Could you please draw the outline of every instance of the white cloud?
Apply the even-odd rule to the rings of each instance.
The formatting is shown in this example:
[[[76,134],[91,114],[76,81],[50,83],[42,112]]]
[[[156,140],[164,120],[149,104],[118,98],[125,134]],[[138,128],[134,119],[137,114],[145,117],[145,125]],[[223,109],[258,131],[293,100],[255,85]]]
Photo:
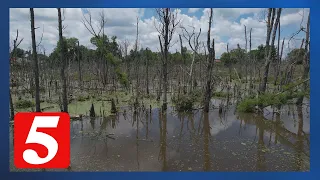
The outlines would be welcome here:
[[[201,9],[199,8],[189,8],[188,11],[188,13],[194,13],[198,11],[199,10]]]
[[[289,10],[289,12],[288,14],[284,14],[281,18],[281,25],[286,26],[284,25],[294,24],[298,25],[305,26],[307,22],[307,18],[309,11],[308,7],[307,9],[301,9],[298,11],[293,12]],[[284,11],[288,11],[288,9],[284,9]],[[290,13],[291,12],[293,13]]]
[[[244,48],[245,43],[244,32],[244,25],[247,25],[247,34],[249,37],[249,31],[252,27],[252,50],[259,45],[265,43],[266,29],[266,25],[262,17],[264,10],[251,8],[223,8],[221,9],[213,9],[213,19],[211,36],[215,39],[215,46],[217,58],[226,50],[227,42],[229,45],[229,49],[236,48],[237,44]],[[127,9],[110,8],[106,9],[87,9],[91,12],[93,22],[98,25],[101,11],[103,10],[106,18],[105,33],[109,36],[117,36],[119,41],[128,40],[131,44],[132,48],[136,38],[136,25],[137,17],[140,17],[139,22],[139,41],[140,47],[146,48],[147,47],[154,51],[159,51],[158,33],[154,25],[159,21],[153,16],[147,19],[143,18],[145,9]],[[56,8],[51,8],[47,9],[35,9],[35,26],[39,27],[36,31],[36,40],[39,41],[43,32],[42,46],[46,48],[46,52],[50,53],[54,48],[58,39],[58,21]],[[81,21],[83,17],[82,10],[78,8],[69,8],[64,10],[64,18],[63,25],[65,28],[63,32],[65,37],[74,37],[78,38],[81,44],[91,48],[94,46],[89,42],[92,36],[82,23]],[[209,16],[208,15],[210,9],[204,8],[201,17],[192,16],[182,13],[180,9],[177,9],[178,17],[181,21],[172,40],[172,46],[169,50],[173,52],[180,49],[179,38],[178,34],[183,34],[180,26],[184,26],[188,31],[192,31],[192,25],[198,33],[201,27],[202,33],[199,40],[206,43]],[[25,8],[15,9],[10,9],[10,36],[11,40],[15,37],[17,28],[19,31],[19,36],[24,38],[20,48],[28,49],[31,45],[30,20],[29,9]],[[307,13],[308,9],[284,9],[281,19],[282,30],[287,34],[281,34],[287,38],[293,33],[296,32],[299,28],[303,12],[304,12],[304,24],[306,23]],[[197,12],[201,8],[189,8],[188,12]],[[184,39],[182,44],[190,49],[186,40]],[[293,46],[299,46],[299,41],[296,42],[292,41]],[[295,29],[285,28],[289,25],[294,25]]]

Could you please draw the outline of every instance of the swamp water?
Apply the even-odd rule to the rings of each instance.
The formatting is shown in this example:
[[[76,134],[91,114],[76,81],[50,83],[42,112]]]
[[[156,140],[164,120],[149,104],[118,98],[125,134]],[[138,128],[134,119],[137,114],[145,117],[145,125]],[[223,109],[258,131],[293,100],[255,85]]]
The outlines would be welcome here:
[[[122,108],[120,113],[114,116],[90,118],[85,117],[81,120],[71,122],[71,168],[63,171],[310,171],[310,145],[309,141],[310,127],[309,106],[305,105],[299,107],[294,105],[285,105],[279,113],[272,113],[271,107],[265,110],[264,115],[237,113],[232,105],[225,112],[219,113],[218,109],[211,110],[209,114],[205,114],[200,110],[196,110],[191,113],[177,113],[172,108],[168,109],[166,115],[161,115],[158,109],[148,110],[150,109],[140,110],[136,114],[128,108]],[[13,166],[12,130],[10,130],[10,171],[21,171]]]

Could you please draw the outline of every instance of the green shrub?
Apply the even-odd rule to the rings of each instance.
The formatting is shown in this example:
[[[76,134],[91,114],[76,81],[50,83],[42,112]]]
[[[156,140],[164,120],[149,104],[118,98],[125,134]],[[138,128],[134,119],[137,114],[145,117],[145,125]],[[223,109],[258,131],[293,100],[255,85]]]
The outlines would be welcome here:
[[[238,111],[243,112],[253,112],[255,111],[255,107],[257,104],[257,99],[245,98],[247,99],[245,99],[240,103],[238,104],[237,109]]]
[[[16,107],[21,109],[24,108],[29,108],[35,106],[35,103],[29,100],[18,100],[16,103]]]
[[[90,97],[89,96],[85,96],[81,95],[77,97],[77,101],[78,101],[82,102],[90,99]]]
[[[129,82],[127,74],[124,72],[120,72],[122,71],[118,68],[116,68],[116,73],[119,81],[121,85],[122,85],[126,88],[130,87],[129,86]]]
[[[222,92],[224,91],[221,91],[217,92],[213,92],[213,95],[211,96],[216,97],[227,97],[228,95],[231,96],[232,94],[233,93]]]
[[[256,98],[250,97],[246,98],[238,104],[237,109],[238,111],[243,112],[254,112],[256,106],[262,107],[273,106],[281,107],[283,105],[288,103],[288,100],[294,98],[298,96],[300,94],[296,93],[288,92],[289,93],[285,93],[277,94],[268,93],[261,95],[260,95]]]
[[[198,101],[201,96],[200,92],[194,91],[193,92],[189,94],[185,94],[181,95],[181,94],[177,96],[173,96],[172,99],[173,104],[175,104],[175,106],[178,112],[191,111],[193,110],[194,103]]]
[[[95,98],[97,102],[98,101],[102,101],[104,99],[100,96],[99,96]]]

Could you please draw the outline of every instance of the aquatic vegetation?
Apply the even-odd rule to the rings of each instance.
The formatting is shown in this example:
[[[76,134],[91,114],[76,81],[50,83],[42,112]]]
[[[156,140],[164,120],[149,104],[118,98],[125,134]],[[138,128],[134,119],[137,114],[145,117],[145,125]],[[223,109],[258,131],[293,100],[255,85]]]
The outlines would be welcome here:
[[[261,109],[266,107],[269,106],[274,106],[279,108],[279,107],[288,103],[288,101],[294,98],[301,96],[301,92],[283,92],[285,93],[276,94],[270,93],[266,93],[257,97],[248,97],[244,99],[238,104],[237,109],[240,112],[254,112],[259,108]]]
[[[171,99],[173,104],[175,105],[177,111],[181,112],[185,111],[189,111],[193,110],[194,105],[198,102],[199,102],[201,98],[201,94],[197,91],[193,91],[189,94],[179,94],[174,96],[173,95]]]

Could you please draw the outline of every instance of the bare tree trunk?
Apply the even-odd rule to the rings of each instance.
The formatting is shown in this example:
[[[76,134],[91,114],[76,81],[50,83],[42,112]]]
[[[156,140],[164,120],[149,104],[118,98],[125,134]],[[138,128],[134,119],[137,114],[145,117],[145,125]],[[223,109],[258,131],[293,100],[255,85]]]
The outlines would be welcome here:
[[[309,12],[307,24],[306,40],[305,43],[305,54],[303,63],[304,69],[303,77],[302,79],[304,80],[308,78],[310,69],[310,38],[309,40],[310,36],[310,12]],[[306,91],[307,91],[308,87],[308,84],[306,83],[304,83],[303,90]]]
[[[183,50],[183,44],[181,35],[179,33],[180,47],[180,51],[182,58],[183,65],[184,65],[186,64],[186,60],[184,51]],[[183,76],[181,82],[179,79],[179,86],[178,84],[179,88],[178,86],[179,92],[178,94],[180,95],[180,91],[181,85],[184,86],[184,76],[184,72],[182,72],[183,74],[182,74]]]
[[[163,80],[162,76],[162,72],[160,69],[159,78],[159,88],[158,92],[157,101],[161,101],[160,100],[162,93],[162,78]]]
[[[62,32],[62,23],[61,12],[61,8],[58,8],[58,17],[59,31],[59,35],[60,49],[60,62],[62,63],[61,72],[61,79],[63,84],[62,91],[63,110],[63,112],[68,112],[68,108],[67,91],[67,87],[65,73],[65,69],[66,63],[64,55],[64,46]]]
[[[163,81],[162,83],[163,79],[163,71],[161,68],[159,78],[159,91],[157,99],[159,101],[162,94],[162,89]],[[161,57],[162,62],[164,61],[163,58],[163,53],[164,55],[163,50],[163,48],[161,38],[159,34],[158,39],[159,37],[159,42],[162,56]]]
[[[167,93],[168,87],[167,68],[168,58],[169,40],[169,26],[170,22],[169,13],[169,8],[167,8],[163,11],[165,11],[164,24],[164,51],[163,68],[163,87],[164,91],[163,104],[162,109],[163,107],[163,111],[167,110]]]
[[[250,29],[249,40],[249,54],[250,52],[249,56],[250,70],[250,76],[249,89],[249,93],[251,96],[252,92],[252,83],[253,69],[253,65],[254,63],[252,59],[251,48],[252,50],[252,44],[251,39],[252,41],[251,36],[252,32],[252,28]]]
[[[228,64],[229,76],[229,80],[231,86],[232,80],[232,64],[230,60],[229,48],[229,44],[227,44],[227,48],[228,58]]]
[[[149,96],[149,62],[147,62],[151,60],[147,58],[149,58],[150,57],[145,57],[146,59],[146,91]]]
[[[138,98],[139,94],[139,80],[138,82],[139,78],[139,59],[137,57],[138,49],[138,45],[139,29],[139,20],[137,17],[137,21],[136,36],[135,52],[136,66],[136,95]]]
[[[309,52],[310,46],[310,42],[309,38],[310,34],[310,12],[309,12],[306,31],[305,49],[305,53],[303,62],[304,72],[303,70],[302,80],[306,80],[308,78],[310,69],[310,50]],[[304,83],[303,84],[303,89],[302,89],[304,93],[306,93],[308,89],[308,83],[306,82]],[[301,104],[304,96],[300,96],[297,101],[297,104]]]
[[[245,25],[244,24],[245,32],[245,49],[246,53],[245,58],[245,76],[246,76],[245,80],[246,84],[245,85],[245,89],[247,86],[247,82],[248,82],[247,78],[248,74],[248,57],[247,52],[248,54],[247,47],[247,30]]]
[[[274,47],[274,43],[276,35],[276,33],[278,25],[280,19],[281,13],[282,8],[278,8],[276,20],[274,24],[272,24],[274,20],[275,16],[275,9],[274,7],[272,11],[273,11],[272,21],[269,25],[270,20],[270,16],[268,14],[268,26],[267,33],[266,52],[268,53],[265,53],[266,59],[265,63],[263,80],[260,89],[260,93],[265,93],[268,79],[269,69],[272,58],[272,52]],[[270,47],[269,45],[270,37],[271,33],[272,29],[273,30],[272,35],[272,39]],[[269,7],[269,14],[271,14],[271,11]]]
[[[214,9],[210,8],[209,25],[208,33],[207,38],[207,49],[208,47],[209,56],[207,60],[207,65],[206,76],[207,80],[206,84],[204,102],[204,112],[209,112],[209,109],[212,92],[212,73],[213,65],[215,57],[215,51],[214,47],[215,43],[214,42],[214,38],[212,41],[212,46],[210,45],[211,43],[210,37],[211,33],[211,28],[212,20],[213,10]]]
[[[80,51],[79,40],[77,43],[78,46],[77,51],[78,63],[79,77],[79,85],[81,91],[83,87],[82,86],[82,76],[81,67],[80,55]],[[81,58],[82,61],[84,59],[82,58]],[[81,56],[83,57],[83,55]]]
[[[282,82],[283,70],[281,68],[282,59],[283,51],[284,44],[285,38],[283,38],[281,50],[280,57],[279,56],[280,60],[279,58],[278,70],[278,74],[276,78],[277,78],[276,81],[279,77],[280,74],[280,85],[279,90],[281,88],[283,81]]]
[[[189,93],[192,92],[193,88],[193,80],[195,76],[193,74],[193,69],[195,58],[198,52],[199,44],[199,37],[201,33],[201,27],[197,36],[194,31],[195,29],[194,27],[193,30],[191,34],[183,27],[182,28],[184,31],[183,35],[186,40],[188,41],[189,45],[193,52],[192,57],[192,61],[191,63],[189,77],[190,77],[189,82]],[[191,41],[193,38],[193,46],[191,42]],[[182,47],[182,42],[180,38],[181,45]]]
[[[34,12],[33,8],[30,8],[31,26],[32,45],[33,53],[34,71],[35,85],[35,98],[36,108],[36,112],[41,112],[40,105],[40,98],[39,81],[39,71],[37,55],[36,46],[35,34],[34,17]]]
[[[277,83],[277,82],[280,69],[280,62],[281,64],[280,60],[281,62],[280,57],[280,36],[281,38],[280,33],[281,24],[280,26],[280,21],[279,19],[278,28],[278,37],[277,52],[277,61],[275,65],[274,66],[274,77],[275,75],[274,82],[275,87]]]
[[[14,108],[12,99],[10,87],[9,88],[9,92],[10,106],[10,117],[12,121],[14,118],[15,113],[14,112]]]
[[[14,118],[14,107],[12,98],[11,94],[11,90],[12,82],[14,78],[13,70],[12,68],[12,64],[13,62],[11,60],[16,57],[16,50],[17,48],[23,40],[23,38],[18,41],[19,33],[18,29],[17,32],[15,40],[13,41],[13,45],[14,45],[13,49],[10,55],[9,61],[10,73],[10,82],[9,89],[10,111],[11,120],[15,119]],[[24,78],[23,76],[22,78]],[[27,73],[26,74],[27,76]]]

